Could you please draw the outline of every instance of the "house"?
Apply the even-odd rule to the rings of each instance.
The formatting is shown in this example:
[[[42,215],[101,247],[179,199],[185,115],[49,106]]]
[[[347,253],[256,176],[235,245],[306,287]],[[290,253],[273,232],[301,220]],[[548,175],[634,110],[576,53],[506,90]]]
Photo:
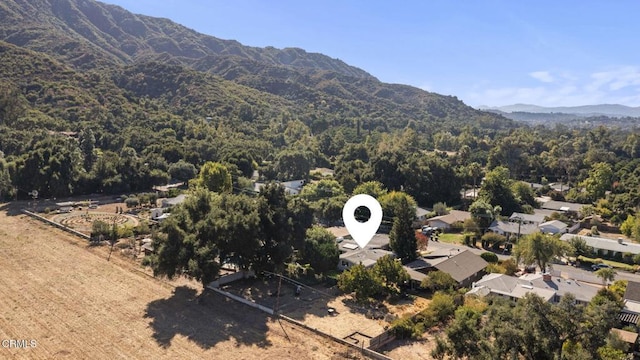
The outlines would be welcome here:
[[[551,220],[553,221],[548,221],[541,224],[538,227],[541,232],[549,234],[562,234],[567,233],[569,229],[568,225],[558,220]]]
[[[424,224],[424,221],[427,220],[427,215],[429,214],[429,210],[425,209],[426,208],[417,207],[416,210],[415,219],[415,223],[416,221],[415,227],[419,227],[420,225]]]
[[[631,325],[637,325],[640,318],[640,282],[631,281],[628,281],[626,290],[623,298],[624,306],[622,310],[619,315],[619,318],[623,323]]]
[[[172,198],[166,198],[161,200],[162,208],[166,208],[181,204],[182,203],[186,200],[187,196],[186,194],[181,194],[177,196]]]
[[[471,218],[471,213],[466,211],[454,210],[450,210],[449,214],[433,217],[427,220],[427,224],[432,227],[436,227],[440,229],[446,230],[450,229],[454,224],[458,223],[462,224],[466,220]]]
[[[374,265],[378,259],[386,255],[392,255],[395,259],[395,254],[390,251],[379,249],[361,249],[357,250],[351,251],[342,254],[339,256],[338,269],[341,271],[346,270],[357,264],[361,264],[368,268]]]
[[[515,237],[532,234],[539,231],[538,226],[530,223],[523,223],[508,221],[502,221],[496,220],[489,226],[488,230],[499,234],[504,236],[508,238]]]
[[[365,248],[371,250],[375,249],[379,249],[388,250],[390,241],[388,234],[375,234],[368,243]],[[349,236],[345,236],[338,242],[338,246],[341,253],[351,252],[360,249],[356,242]]]
[[[515,212],[509,217],[509,221],[525,224],[531,224],[538,225],[544,222],[546,215],[542,213],[527,214],[523,213]]]
[[[635,255],[640,254],[640,244],[626,242],[621,238],[615,240],[597,237],[571,234],[568,233],[561,236],[560,240],[567,242],[574,238],[579,238],[585,241],[586,244],[594,249],[594,252],[599,253],[599,256],[610,257],[620,256],[627,252]]]
[[[568,213],[572,213],[579,214],[584,206],[588,204],[582,204],[565,202],[561,201],[550,200],[541,204],[541,208],[544,209],[551,210],[557,212]]]
[[[575,298],[575,302],[585,304],[590,302],[592,298],[596,296],[601,287],[586,284],[573,279],[562,279],[559,272],[551,272],[553,273],[535,274],[526,274],[518,278],[502,274],[494,273],[486,275],[480,280],[474,283],[472,289],[466,294],[479,296],[496,295],[506,297],[515,300],[522,299],[527,293],[533,293],[541,297],[546,301],[556,303],[564,296],[571,293]]]
[[[302,189],[305,183],[305,180],[292,180],[294,181],[280,182],[276,183],[280,185],[284,188],[286,195],[298,195]],[[253,192],[259,193],[266,183],[255,182],[253,185]]]
[[[156,220],[161,216],[163,215],[164,211],[164,209],[162,208],[152,208],[150,212],[150,217],[152,220]]]
[[[522,299],[527,293],[534,293],[549,303],[555,295],[555,291],[535,287],[530,283],[515,277],[503,274],[496,273],[492,273],[486,275],[480,280],[472,284],[472,289],[465,294],[470,295],[475,295],[483,297],[490,295],[500,296],[515,300]]]
[[[637,343],[639,334],[636,332],[628,331],[615,328],[610,329],[610,333],[617,335],[620,339],[629,345],[628,353],[636,353],[638,349]]]
[[[460,287],[465,287],[471,285],[473,281],[480,279],[484,275],[484,271],[488,263],[481,257],[468,250],[464,250],[445,259],[441,262],[434,265],[436,269],[448,274],[455,280],[457,281]]]
[[[488,263],[478,255],[468,250],[458,251],[449,250],[436,255],[432,254],[428,257],[423,257],[415,260],[409,263],[404,266],[410,276],[412,281],[420,283],[429,272],[438,270],[449,274],[462,287],[468,286],[474,281],[481,278]]]
[[[595,297],[600,288],[599,286],[588,285],[572,279],[565,279],[561,278],[559,272],[554,273],[534,274],[525,274],[519,278],[519,279],[524,281],[537,288],[546,289],[555,291],[555,294],[551,301],[555,303],[559,302],[562,297],[570,293],[575,297],[576,302],[586,304],[590,302],[593,297]]]

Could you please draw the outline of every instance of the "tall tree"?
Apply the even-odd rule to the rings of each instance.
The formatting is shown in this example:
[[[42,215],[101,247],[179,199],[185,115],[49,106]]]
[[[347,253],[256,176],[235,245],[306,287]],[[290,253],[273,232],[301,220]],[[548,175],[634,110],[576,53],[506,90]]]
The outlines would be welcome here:
[[[315,271],[320,274],[324,274],[331,270],[335,270],[338,264],[340,252],[337,245],[335,236],[331,232],[320,226],[313,226],[307,230],[304,248],[302,250],[301,262],[310,264]]]
[[[225,166],[219,163],[208,161],[201,168],[197,178],[193,180],[195,186],[204,188],[214,192],[222,193],[231,191],[232,187],[232,178],[230,173]]]
[[[542,272],[546,271],[548,263],[555,257],[570,251],[566,243],[553,236],[539,232],[536,232],[522,237],[515,246],[513,254],[516,259],[520,260],[526,264],[537,264]]]
[[[589,172],[589,177],[579,184],[584,187],[592,202],[598,199],[603,198],[607,190],[611,190],[614,174],[610,164],[601,162],[594,164]]]
[[[400,197],[399,202],[395,210],[395,217],[393,221],[393,225],[389,236],[390,240],[390,247],[402,261],[403,263],[407,263],[416,259],[417,255],[417,243],[414,230],[412,224],[415,217],[415,209],[410,203],[406,197]]]
[[[493,206],[500,206],[502,215],[510,215],[521,210],[521,206],[515,196],[511,188],[512,181],[509,176],[509,169],[503,166],[499,166],[488,172],[479,192],[479,197],[481,198]]]
[[[401,263],[395,259],[390,255],[385,255],[376,261],[372,269],[375,276],[380,280],[387,291],[392,294],[399,293],[401,285],[410,280],[410,278],[407,272],[403,267]]]

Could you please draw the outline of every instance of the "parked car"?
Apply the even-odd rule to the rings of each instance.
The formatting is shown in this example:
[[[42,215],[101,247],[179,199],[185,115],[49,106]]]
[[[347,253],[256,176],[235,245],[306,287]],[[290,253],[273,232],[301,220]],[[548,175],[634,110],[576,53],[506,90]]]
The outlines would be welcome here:
[[[604,268],[613,268],[609,265],[607,264],[594,264],[590,267],[595,271]]]

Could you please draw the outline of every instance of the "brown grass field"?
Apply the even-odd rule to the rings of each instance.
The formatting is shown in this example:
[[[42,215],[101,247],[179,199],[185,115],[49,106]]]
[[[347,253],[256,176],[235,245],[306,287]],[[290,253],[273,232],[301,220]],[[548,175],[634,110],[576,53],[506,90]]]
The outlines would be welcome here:
[[[89,247],[85,241],[25,216],[4,204],[0,210],[0,359],[263,359],[327,359],[362,358],[356,351],[284,322],[282,324],[263,313],[232,301],[211,292],[201,293],[202,286],[186,280],[168,281],[153,278],[136,263],[116,253],[107,261],[109,247]],[[6,340],[28,340],[29,348],[9,347]]]

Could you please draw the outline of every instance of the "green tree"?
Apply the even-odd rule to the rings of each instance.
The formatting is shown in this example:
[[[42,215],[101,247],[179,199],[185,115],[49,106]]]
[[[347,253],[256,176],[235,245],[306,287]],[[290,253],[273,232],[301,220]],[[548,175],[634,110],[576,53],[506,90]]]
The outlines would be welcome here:
[[[550,235],[536,232],[522,237],[515,246],[513,254],[515,258],[527,264],[537,264],[541,271],[546,271],[548,263],[555,257],[567,252],[567,246],[560,240]]]
[[[196,176],[197,171],[194,165],[190,163],[183,160],[179,160],[179,161],[168,166],[168,171],[169,175],[174,179],[178,181],[188,181],[192,179]]]
[[[306,151],[290,150],[284,150],[278,154],[276,159],[275,168],[277,179],[283,181],[305,179],[305,180],[309,178],[309,173],[311,169],[311,161],[310,156]]]
[[[499,213],[501,209],[498,207],[494,207],[488,202],[482,199],[477,199],[470,205],[469,210],[473,219],[481,233],[487,230],[495,218]]]
[[[368,301],[373,296],[380,294],[381,290],[380,282],[376,279],[372,271],[368,270],[363,264],[357,264],[340,274],[338,278],[338,287],[343,291],[347,293],[355,293],[355,297],[357,301],[363,303]]]
[[[219,163],[208,161],[201,168],[197,178],[193,180],[196,187],[200,187],[219,193],[230,192],[232,188],[232,180],[231,175],[225,166]]]
[[[584,256],[588,256],[592,255],[594,251],[592,247],[588,246],[586,242],[583,238],[577,236],[570,239],[568,243],[571,247],[572,253],[574,257]]]
[[[422,280],[421,285],[422,288],[427,289],[431,291],[448,290],[454,289],[458,284],[455,279],[454,279],[447,273],[438,270],[429,272],[426,277]]]
[[[379,199],[388,192],[387,190],[381,182],[377,181],[369,181],[361,184],[357,186],[353,191],[353,195],[362,194],[367,194],[377,199]]]
[[[401,197],[396,209],[392,228],[389,236],[391,248],[402,261],[403,263],[407,263],[416,259],[417,255],[417,242],[415,236],[415,232],[412,226],[413,221],[415,217],[415,209],[410,203],[406,197]]]
[[[395,294],[400,293],[400,286],[410,280],[410,278],[407,272],[403,267],[401,263],[395,259],[390,255],[385,255],[377,260],[372,269],[375,277],[380,280],[388,293]]]
[[[501,210],[500,214],[510,216],[512,213],[521,211],[521,206],[511,188],[512,182],[509,176],[509,169],[502,166],[498,166],[486,174],[479,193],[479,197],[492,206],[500,206]]]
[[[616,272],[613,268],[600,268],[602,269],[598,269],[595,273],[596,276],[602,279],[603,283],[604,286],[608,286],[608,282],[615,280]]]
[[[580,186],[584,187],[592,202],[604,197],[607,190],[611,190],[614,175],[611,167],[608,163],[600,162],[594,164],[589,172],[589,177],[579,184]]]
[[[301,260],[305,264],[309,263],[316,273],[323,274],[336,269],[338,262],[340,253],[336,241],[335,236],[330,232],[324,228],[316,225],[310,228],[306,231],[306,236],[305,243]]]

